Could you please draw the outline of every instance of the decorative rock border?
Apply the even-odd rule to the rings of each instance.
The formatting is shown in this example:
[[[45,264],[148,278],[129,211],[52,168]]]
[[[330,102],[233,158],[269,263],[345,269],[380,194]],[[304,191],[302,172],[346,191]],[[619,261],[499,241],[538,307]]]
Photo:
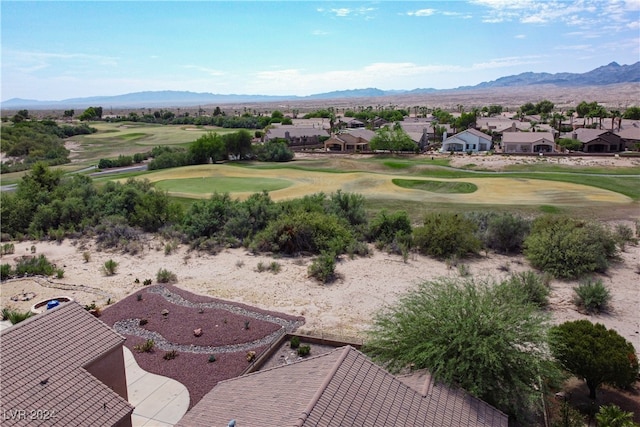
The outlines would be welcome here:
[[[259,339],[244,343],[219,346],[203,346],[171,343],[159,333],[145,329],[140,326],[140,319],[126,319],[115,322],[113,328],[119,333],[153,340],[158,349],[166,351],[175,350],[181,352],[208,354],[215,353],[230,353],[249,350],[260,346],[269,345],[278,340],[283,336],[293,331],[304,323],[299,320],[295,321],[283,319],[276,316],[252,311],[232,304],[219,302],[210,302],[196,303],[190,301],[162,286],[157,286],[147,289],[148,292],[158,294],[172,304],[198,309],[210,308],[223,310],[239,315],[280,325],[280,329]]]

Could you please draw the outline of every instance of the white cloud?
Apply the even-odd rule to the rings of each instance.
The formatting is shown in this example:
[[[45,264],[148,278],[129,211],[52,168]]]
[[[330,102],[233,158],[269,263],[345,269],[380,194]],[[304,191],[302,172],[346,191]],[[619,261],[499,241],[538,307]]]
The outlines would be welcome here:
[[[311,32],[312,35],[317,36],[325,36],[330,34],[329,32],[322,30],[315,30]]]
[[[527,36],[523,34],[519,34],[517,35],[513,38],[520,39],[525,39],[526,37]]]
[[[331,13],[332,11],[336,16],[343,17],[348,16],[352,11],[351,9],[345,8],[341,8],[337,9],[331,9]]]
[[[637,16],[632,13],[640,9],[640,0],[551,0],[547,1],[537,0],[470,0],[471,4],[483,7],[486,9],[481,20],[486,23],[496,23],[513,21],[528,24],[540,25],[557,22],[572,26],[577,26],[587,29],[597,28],[607,22],[613,21],[622,24],[626,24],[637,21]]]
[[[432,16],[437,11],[434,9],[422,9],[418,10],[407,12],[407,15],[412,16],[423,17],[428,16]]]

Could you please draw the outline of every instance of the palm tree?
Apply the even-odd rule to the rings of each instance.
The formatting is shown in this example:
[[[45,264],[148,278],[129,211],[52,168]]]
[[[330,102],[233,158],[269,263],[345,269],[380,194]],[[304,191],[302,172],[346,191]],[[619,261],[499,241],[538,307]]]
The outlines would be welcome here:
[[[612,133],[614,131],[614,127],[615,119],[622,116],[619,110],[611,110],[610,109],[609,114],[612,120],[611,129]],[[620,123],[619,121],[618,132],[620,129]]]

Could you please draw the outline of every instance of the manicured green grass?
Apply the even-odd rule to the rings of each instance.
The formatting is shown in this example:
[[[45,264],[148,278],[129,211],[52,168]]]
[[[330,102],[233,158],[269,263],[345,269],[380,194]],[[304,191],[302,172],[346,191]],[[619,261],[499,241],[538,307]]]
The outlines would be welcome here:
[[[117,136],[117,137],[126,141],[129,141],[138,140],[150,135],[151,134],[143,133],[129,133],[125,134],[122,134]]]
[[[427,191],[437,193],[448,193],[452,194],[471,193],[477,191],[477,186],[472,183],[461,182],[443,181],[419,180],[393,179],[392,182],[397,185],[403,188],[413,189]]]
[[[195,178],[175,179],[159,181],[155,183],[156,188],[166,191],[178,193],[206,194],[215,192],[222,193],[253,192],[273,191],[289,187],[292,182],[282,179],[276,179],[262,178],[258,180],[252,178],[230,177],[204,177],[202,178]]]

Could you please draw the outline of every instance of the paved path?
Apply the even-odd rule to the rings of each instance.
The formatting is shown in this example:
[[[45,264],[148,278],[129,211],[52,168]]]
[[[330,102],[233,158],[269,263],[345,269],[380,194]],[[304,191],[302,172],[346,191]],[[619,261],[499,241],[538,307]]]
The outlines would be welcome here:
[[[150,373],[139,367],[130,350],[123,346],[127,382],[128,400],[135,408],[132,415],[132,427],[161,427],[174,426],[184,415],[188,408],[190,400],[189,393],[184,385],[170,378]]]

